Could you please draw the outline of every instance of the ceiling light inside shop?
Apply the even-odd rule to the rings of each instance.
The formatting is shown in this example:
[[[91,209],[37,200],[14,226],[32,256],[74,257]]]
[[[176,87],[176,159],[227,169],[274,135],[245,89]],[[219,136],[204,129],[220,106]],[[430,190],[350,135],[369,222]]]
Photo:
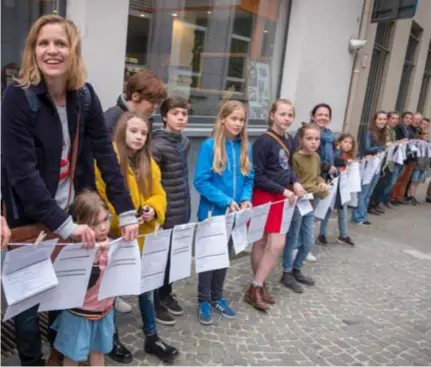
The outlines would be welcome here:
[[[266,30],[262,31],[265,33],[268,33],[268,31]]]
[[[57,14],[57,10],[54,9],[53,12],[55,14]]]
[[[174,17],[177,17],[179,15],[176,13],[172,13],[173,18]]]
[[[207,11],[207,14],[211,14],[212,12],[211,11]]]
[[[145,14],[144,13],[140,13],[140,17],[145,17]]]

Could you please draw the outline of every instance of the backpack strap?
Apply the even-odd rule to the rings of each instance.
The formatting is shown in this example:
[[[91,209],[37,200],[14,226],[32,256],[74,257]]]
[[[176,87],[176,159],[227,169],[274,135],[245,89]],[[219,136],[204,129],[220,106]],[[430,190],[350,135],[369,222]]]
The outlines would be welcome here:
[[[271,131],[266,131],[265,134],[271,136],[285,151],[287,153],[290,155],[291,153],[290,151],[285,144],[276,134]]]

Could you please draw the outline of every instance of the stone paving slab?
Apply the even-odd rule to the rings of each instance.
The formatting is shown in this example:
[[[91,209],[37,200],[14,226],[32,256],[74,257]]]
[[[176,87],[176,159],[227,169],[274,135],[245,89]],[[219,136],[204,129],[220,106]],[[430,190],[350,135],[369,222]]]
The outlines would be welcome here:
[[[431,229],[431,204],[424,204],[417,207],[404,207],[379,217],[371,217],[374,226],[368,227],[349,225],[350,234],[357,244],[354,248],[332,243],[327,249],[317,245],[313,251],[319,260],[315,263],[306,265],[304,271],[315,278],[317,286],[308,288],[300,295],[292,293],[280,284],[281,268],[277,269],[267,282],[277,302],[267,314],[256,311],[241,299],[251,279],[249,257],[243,257],[232,263],[227,276],[225,296],[238,312],[237,320],[228,320],[217,316],[213,326],[203,326],[197,321],[196,294],[196,276],[175,284],[175,291],[185,310],[185,315],[178,318],[175,327],[158,326],[162,338],[180,349],[181,353],[176,365],[355,365],[431,365]],[[122,340],[134,353],[134,365],[161,365],[159,361],[143,351],[143,338],[142,325],[135,297],[125,297],[134,306],[131,314],[119,316]],[[330,224],[330,238],[335,239],[335,219]],[[1,363],[5,365],[17,364],[15,357]],[[413,256],[405,250],[419,252],[424,256]],[[107,365],[116,365],[107,358]]]

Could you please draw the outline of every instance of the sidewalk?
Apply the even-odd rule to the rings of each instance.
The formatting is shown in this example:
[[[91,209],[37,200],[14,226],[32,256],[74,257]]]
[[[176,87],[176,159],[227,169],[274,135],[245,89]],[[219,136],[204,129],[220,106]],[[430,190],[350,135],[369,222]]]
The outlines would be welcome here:
[[[180,365],[411,365],[431,365],[431,204],[423,204],[417,207],[407,206],[391,211],[382,216],[369,218],[373,225],[369,228],[361,226],[349,225],[349,233],[356,243],[355,249],[333,243],[327,248],[316,246],[313,252],[319,260],[313,264],[307,264],[304,271],[315,278],[317,286],[307,289],[303,295],[294,294],[280,284],[281,269],[277,269],[268,282],[277,303],[268,314],[260,313],[242,301],[243,294],[251,279],[249,257],[243,257],[232,263],[228,273],[225,296],[239,313],[237,319],[232,321],[215,317],[215,325],[206,327],[199,324],[196,315],[196,276],[175,285],[175,291],[185,310],[185,315],[177,319],[175,327],[158,326],[162,338],[180,349],[181,355],[175,364]],[[135,297],[126,297],[134,305],[132,314],[119,316],[122,340],[134,352],[134,360],[131,365],[155,365],[162,364],[155,358],[147,355],[143,350],[143,332]],[[335,239],[335,221],[331,220],[329,238]],[[18,364],[15,356],[2,361],[3,365]],[[116,365],[107,358],[107,365]],[[419,197],[423,202],[424,192]]]

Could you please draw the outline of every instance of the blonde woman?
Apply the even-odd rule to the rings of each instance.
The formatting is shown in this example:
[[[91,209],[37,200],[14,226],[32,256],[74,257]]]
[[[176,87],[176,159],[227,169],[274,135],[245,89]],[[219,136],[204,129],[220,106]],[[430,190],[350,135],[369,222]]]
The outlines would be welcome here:
[[[216,121],[213,136],[202,143],[196,166],[194,181],[195,188],[200,193],[200,202],[197,216],[199,221],[207,219],[209,210],[215,216],[225,214],[227,209],[235,212],[245,208],[250,208],[253,182],[253,172],[251,164],[250,149],[247,137],[247,119],[245,107],[241,102],[232,100],[226,102],[222,105]],[[199,321],[206,326],[212,324],[212,308],[216,309],[222,316],[232,319],[237,315],[223,296],[223,291],[227,268],[199,273],[198,290],[199,309],[198,313]]]
[[[40,18],[32,25],[25,44],[19,78],[16,83],[6,89],[1,107],[2,111],[1,137],[2,141],[2,187],[6,208],[5,217],[12,230],[12,243],[14,233],[19,233],[19,227],[34,224],[43,225],[51,235],[83,242],[90,247],[95,245],[95,233],[88,225],[75,223],[66,210],[76,193],[87,187],[95,187],[94,165],[87,163],[95,158],[108,188],[108,196],[120,218],[121,233],[126,239],[134,240],[138,233],[138,226],[129,194],[126,189],[104,120],[100,102],[91,85],[85,82],[86,74],[81,51],[81,41],[76,26],[70,21],[58,16],[48,15]],[[21,365],[44,365],[41,347],[41,338],[38,326],[37,309],[37,305],[15,317],[16,339]],[[51,322],[55,319],[56,313],[50,313]],[[60,363],[57,359],[49,363]]]

